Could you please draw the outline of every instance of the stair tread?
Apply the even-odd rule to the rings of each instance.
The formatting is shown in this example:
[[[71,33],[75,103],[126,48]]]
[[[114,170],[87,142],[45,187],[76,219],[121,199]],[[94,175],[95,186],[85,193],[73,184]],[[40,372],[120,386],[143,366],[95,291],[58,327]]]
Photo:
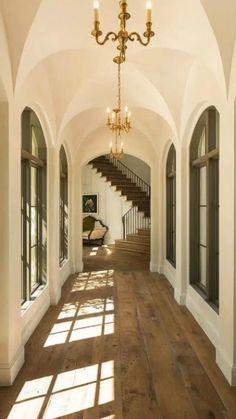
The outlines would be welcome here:
[[[150,247],[150,243],[137,242],[128,240],[117,239],[119,240],[115,240],[116,245],[117,244],[128,245],[146,247]]]

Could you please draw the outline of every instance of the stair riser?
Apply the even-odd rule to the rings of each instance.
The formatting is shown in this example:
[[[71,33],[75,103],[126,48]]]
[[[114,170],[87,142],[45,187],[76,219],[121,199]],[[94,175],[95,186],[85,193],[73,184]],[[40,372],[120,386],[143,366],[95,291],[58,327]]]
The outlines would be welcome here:
[[[116,249],[117,251],[125,253],[145,255],[145,256],[150,257],[150,252],[151,251],[147,252],[140,250],[127,249],[123,248],[115,247],[115,251]]]
[[[143,235],[136,235],[138,236],[131,235],[127,235],[127,240],[134,241],[138,243],[145,244],[151,245],[150,244],[150,237]]]
[[[138,229],[138,234],[141,235],[147,236],[150,237],[150,229]]]
[[[126,241],[121,241],[117,240],[119,241],[115,241],[115,246],[124,248],[128,248],[136,250],[142,250],[146,252],[150,251],[150,245],[145,243],[137,243]]]

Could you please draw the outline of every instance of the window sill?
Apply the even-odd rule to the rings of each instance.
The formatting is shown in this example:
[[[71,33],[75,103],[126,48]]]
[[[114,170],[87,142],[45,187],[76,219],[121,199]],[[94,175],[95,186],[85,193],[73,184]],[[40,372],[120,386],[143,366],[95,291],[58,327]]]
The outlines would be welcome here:
[[[190,284],[193,289],[198,293],[209,306],[219,315],[219,306],[217,306],[217,304],[212,301],[210,301],[208,300],[204,291],[201,287],[200,285],[196,284]]]
[[[21,316],[23,316],[33,304],[38,297],[42,294],[47,287],[47,284],[42,284],[32,293],[31,298],[31,299],[24,302],[21,306]]]
[[[176,269],[176,263],[172,260],[167,258],[166,260],[167,260],[174,269]]]

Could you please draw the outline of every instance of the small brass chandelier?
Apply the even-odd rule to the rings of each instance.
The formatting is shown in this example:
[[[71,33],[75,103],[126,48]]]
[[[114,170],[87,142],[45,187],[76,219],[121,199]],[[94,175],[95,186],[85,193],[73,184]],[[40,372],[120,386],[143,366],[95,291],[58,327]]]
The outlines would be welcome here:
[[[111,158],[114,157],[117,159],[121,159],[123,157],[124,153],[124,144],[121,138],[121,135],[120,137],[117,131],[115,135],[115,140],[114,145],[112,141],[110,143],[110,156]]]
[[[107,125],[114,135],[115,133],[115,144],[110,143],[110,155],[117,158],[122,158],[124,153],[123,146],[122,135],[129,132],[131,128],[131,124],[130,120],[131,116],[131,113],[126,105],[125,110],[125,117],[122,121],[121,106],[121,65],[122,64],[118,63],[118,87],[117,104],[117,108],[114,108],[111,112],[110,108],[107,108],[107,116],[108,114]]]
[[[125,117],[123,121],[122,122],[121,105],[121,67],[119,63],[118,66],[118,87],[117,104],[117,108],[115,108],[111,111],[109,107],[107,109],[107,125],[113,133],[117,132],[120,137],[123,132],[127,133],[130,131],[131,127],[131,123],[130,121],[131,117],[131,113],[128,108],[129,107],[125,106]]]
[[[111,31],[106,34],[103,40],[100,39],[103,33],[100,29],[99,12],[99,0],[94,0],[94,28],[91,34],[95,37],[96,41],[99,45],[104,45],[110,38],[113,42],[118,41],[118,45],[117,48],[119,52],[118,56],[114,57],[113,61],[118,64],[123,63],[126,59],[126,55],[127,45],[128,41],[135,41],[135,39],[140,42],[143,46],[147,46],[150,42],[151,38],[156,34],[152,30],[152,6],[151,1],[147,1],[146,6],[147,11],[146,26],[146,31],[143,33],[144,39],[142,39],[141,35],[135,32],[128,33],[126,29],[126,24],[127,20],[131,17],[127,10],[128,5],[126,0],[119,1],[120,11],[118,18],[120,21],[120,28],[117,33]]]

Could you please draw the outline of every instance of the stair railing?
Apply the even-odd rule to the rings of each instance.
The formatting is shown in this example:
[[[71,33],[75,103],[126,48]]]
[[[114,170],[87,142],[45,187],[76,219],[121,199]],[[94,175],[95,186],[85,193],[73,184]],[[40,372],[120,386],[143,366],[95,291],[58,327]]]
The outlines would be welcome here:
[[[150,227],[150,217],[145,217],[143,212],[139,211],[137,206],[133,206],[126,212],[122,218],[123,230],[123,239],[126,239],[128,234],[136,234],[139,228],[140,229],[149,229]]]
[[[119,160],[114,157],[110,155],[106,155],[106,158],[116,167],[128,178],[139,187],[140,187],[143,192],[145,192],[150,198],[151,193],[151,189],[150,185],[149,185],[135,173],[131,170]]]

